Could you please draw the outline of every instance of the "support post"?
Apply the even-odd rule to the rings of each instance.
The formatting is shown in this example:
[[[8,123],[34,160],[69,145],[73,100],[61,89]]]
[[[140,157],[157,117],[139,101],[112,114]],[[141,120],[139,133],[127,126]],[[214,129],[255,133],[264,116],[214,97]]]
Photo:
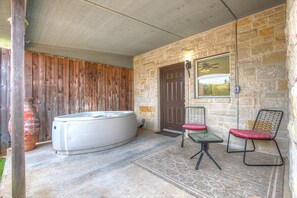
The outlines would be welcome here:
[[[8,111],[9,101],[9,72],[9,61],[10,59],[9,50],[5,49],[0,49],[0,101],[0,137],[1,141],[0,148],[0,155],[6,155],[9,141],[10,141],[10,136],[8,132],[8,125],[9,115]]]
[[[12,45],[11,52],[11,112],[12,134],[11,140],[12,154],[12,197],[20,197],[22,198],[26,196],[25,191],[25,165],[24,142],[24,76],[24,30],[25,8],[25,0],[11,0],[11,41]]]

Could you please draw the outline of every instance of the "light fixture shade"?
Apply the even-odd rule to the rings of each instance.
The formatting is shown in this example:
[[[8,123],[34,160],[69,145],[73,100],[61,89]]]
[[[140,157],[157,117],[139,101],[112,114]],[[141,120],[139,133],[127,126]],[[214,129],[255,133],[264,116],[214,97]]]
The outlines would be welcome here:
[[[191,61],[192,59],[192,58],[191,54],[186,54],[185,57],[185,61]]]

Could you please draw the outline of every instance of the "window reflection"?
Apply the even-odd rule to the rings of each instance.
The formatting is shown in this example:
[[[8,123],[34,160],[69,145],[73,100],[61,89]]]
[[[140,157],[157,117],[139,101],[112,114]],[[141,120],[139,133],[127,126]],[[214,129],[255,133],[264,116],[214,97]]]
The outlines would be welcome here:
[[[209,96],[230,96],[230,78],[229,55],[223,55],[215,57],[196,61],[196,93],[198,97]]]

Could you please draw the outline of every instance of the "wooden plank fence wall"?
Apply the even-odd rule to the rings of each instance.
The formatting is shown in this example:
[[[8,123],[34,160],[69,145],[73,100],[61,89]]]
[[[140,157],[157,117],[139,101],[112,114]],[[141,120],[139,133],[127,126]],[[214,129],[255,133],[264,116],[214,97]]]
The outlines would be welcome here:
[[[25,93],[26,97],[33,97],[35,106],[38,110],[41,123],[41,130],[39,136],[39,141],[51,140],[51,126],[54,117],[60,115],[88,111],[121,110],[133,110],[133,70],[119,67],[76,60],[26,51],[25,54]],[[4,50],[2,54],[7,59],[8,50]],[[2,88],[2,76],[1,74],[1,86]],[[1,112],[4,111],[1,104]],[[2,125],[2,113],[1,115],[1,127]],[[4,76],[3,81],[7,81]],[[1,98],[3,93],[1,88]],[[6,73],[1,71],[2,74]],[[2,145],[2,137],[1,142]]]

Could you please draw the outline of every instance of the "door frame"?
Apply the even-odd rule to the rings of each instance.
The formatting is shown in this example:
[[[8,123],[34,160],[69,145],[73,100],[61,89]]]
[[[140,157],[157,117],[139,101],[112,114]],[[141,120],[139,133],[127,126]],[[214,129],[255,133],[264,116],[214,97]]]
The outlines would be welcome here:
[[[163,77],[165,73],[165,72],[170,70],[182,68],[184,69],[184,62],[180,62],[175,64],[165,66],[160,68],[159,70],[160,76],[159,74],[160,82],[159,90],[160,96],[159,100],[160,108],[160,117],[159,121],[160,125],[160,130],[163,130],[165,125],[164,108],[164,102],[163,98],[165,97],[165,92],[163,91],[165,87],[165,83],[162,82]],[[184,101],[186,101],[185,98],[185,71],[183,72],[184,78]],[[185,109],[185,104],[183,106]],[[183,119],[185,119],[185,114],[184,117]]]

